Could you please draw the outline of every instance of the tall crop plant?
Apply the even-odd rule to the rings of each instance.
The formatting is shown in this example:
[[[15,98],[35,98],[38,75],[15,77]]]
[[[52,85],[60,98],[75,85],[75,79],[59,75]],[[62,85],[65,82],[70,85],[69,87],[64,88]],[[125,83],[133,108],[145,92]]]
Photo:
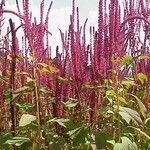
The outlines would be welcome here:
[[[40,20],[33,18],[29,8],[29,0],[20,1],[16,0],[17,12],[9,10],[5,10],[5,0],[2,0],[0,6],[0,32],[5,28],[5,20],[2,15],[7,12],[20,18],[20,25],[18,28],[11,18],[9,21],[10,27],[7,28],[7,34],[1,37],[0,54],[0,109],[0,118],[1,122],[0,127],[0,149],[31,149],[35,150],[46,149],[70,149],[88,150],[95,149],[118,149],[124,146],[127,149],[150,149],[149,140],[150,140],[149,129],[150,117],[148,113],[150,106],[149,98],[150,96],[150,70],[149,72],[150,62],[149,44],[150,36],[150,4],[149,0],[123,0],[123,7],[119,0],[100,0],[98,10],[98,28],[90,27],[87,34],[87,28],[88,18],[82,26],[80,24],[79,8],[75,6],[75,0],[73,0],[72,8],[72,12],[70,16],[70,24],[67,31],[59,30],[62,43],[62,47],[57,45],[56,49],[51,49],[49,38],[52,34],[49,30],[49,15],[53,2],[50,3],[47,11],[45,8],[45,0],[42,0],[40,6]],[[17,34],[21,27],[23,30],[23,35],[22,39],[18,39]],[[57,53],[53,59],[51,53]],[[90,41],[86,40],[89,35]],[[21,3],[23,9],[21,10]]]

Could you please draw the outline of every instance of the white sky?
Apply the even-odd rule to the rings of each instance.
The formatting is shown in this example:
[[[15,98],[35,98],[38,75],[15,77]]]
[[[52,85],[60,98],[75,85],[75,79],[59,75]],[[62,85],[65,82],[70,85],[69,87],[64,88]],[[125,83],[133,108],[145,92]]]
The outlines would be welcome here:
[[[58,28],[62,29],[62,31],[64,31],[68,29],[69,22],[69,18],[71,13],[72,7],[72,0],[53,0],[53,5],[50,14],[50,21],[49,25],[52,36],[50,39],[50,46],[51,44],[53,49],[54,47],[55,49],[56,45],[60,45],[60,37],[59,33]],[[90,0],[92,1],[84,0],[76,0],[76,6],[79,6],[80,16],[80,21],[82,26],[87,17],[88,19],[87,29],[88,29],[90,25],[95,26],[97,26],[98,7],[98,1],[100,0]],[[30,7],[33,12],[33,16],[39,17],[39,10],[40,0],[29,0],[30,2]],[[6,0],[6,4],[5,9],[17,10],[16,7],[15,0]],[[12,15],[9,14],[5,15],[6,19],[5,21],[7,26],[8,23],[7,18],[11,18],[15,21],[17,25],[16,26],[20,24],[18,19]],[[49,6],[48,5],[50,2],[50,0],[45,0],[45,6]],[[21,35],[21,31],[17,34]],[[23,0],[19,0],[20,3]]]
[[[51,10],[50,15],[49,29],[52,34],[52,35],[49,42],[52,47],[52,54],[54,57],[56,45],[59,45],[61,49],[61,41],[60,34],[58,30],[59,27],[64,33],[68,28],[70,20],[70,16],[72,9],[72,0],[53,0],[53,5]],[[98,15],[98,6],[99,0],[75,0],[76,4],[76,6],[79,6],[80,18],[80,25],[83,25],[87,17],[88,19],[86,34],[87,39],[89,38],[88,34],[89,30],[89,26],[93,26],[97,27]],[[29,0],[30,2],[30,9],[32,12],[34,17],[35,15],[37,18],[38,19],[40,15],[39,7],[42,0]],[[16,0],[6,0],[6,4],[5,9],[7,9],[12,10],[17,12],[17,10],[15,2]],[[18,18],[13,16],[14,15],[6,14],[5,13],[6,20],[5,18],[6,25],[6,29],[9,24],[7,19],[12,18],[13,21],[15,21],[17,27],[18,26],[20,25],[20,22]],[[51,0],[45,0],[45,7],[48,7]],[[17,33],[20,38],[22,34],[22,31],[20,31],[18,32]],[[123,0],[119,0],[119,3],[122,4]],[[18,0],[21,4],[22,0]],[[106,1],[109,2],[109,1],[110,0]],[[7,31],[2,31],[5,32]]]

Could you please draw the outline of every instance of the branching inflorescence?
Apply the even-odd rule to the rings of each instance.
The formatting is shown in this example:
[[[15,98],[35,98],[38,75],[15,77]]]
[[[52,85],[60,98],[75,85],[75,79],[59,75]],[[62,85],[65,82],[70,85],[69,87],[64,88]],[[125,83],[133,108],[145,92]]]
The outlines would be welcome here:
[[[3,9],[4,1],[2,0],[0,7],[0,28],[3,29],[3,13],[10,13],[18,16],[21,20],[21,26],[24,32],[24,37],[18,41],[16,35],[17,30],[11,27],[11,31],[12,35],[7,34],[3,40],[3,48],[2,46],[0,52],[4,56],[0,62],[1,72],[3,78],[0,82],[0,89],[2,93],[0,102],[0,106],[4,108],[3,116],[0,119],[5,118],[2,122],[6,122],[8,123],[3,123],[1,128],[5,128],[8,126],[9,118],[7,118],[7,109],[6,94],[7,96],[5,89],[9,87],[13,95],[10,101],[14,100],[13,96],[17,89],[23,90],[26,93],[21,95],[14,95],[33,105],[37,113],[39,124],[42,124],[42,117],[46,115],[52,115],[56,117],[67,115],[63,107],[63,102],[66,102],[69,98],[73,98],[79,101],[78,107],[75,109],[79,112],[83,111],[82,104],[89,106],[92,109],[83,117],[87,118],[91,123],[96,117],[96,110],[100,107],[105,107],[106,103],[104,100],[104,93],[100,86],[103,85],[106,79],[113,80],[114,69],[121,80],[129,75],[130,75],[135,79],[137,78],[133,75],[141,72],[147,75],[148,79],[148,89],[150,89],[150,62],[149,58],[150,22],[150,9],[144,0],[138,0],[124,1],[124,12],[120,12],[122,8],[118,0],[110,0],[110,3],[106,0],[99,0],[99,6],[98,29],[90,26],[89,33],[90,41],[86,40],[87,32],[86,25],[88,21],[87,19],[83,26],[80,26],[79,12],[79,8],[75,6],[75,0],[73,0],[72,14],[70,16],[70,24],[67,31],[64,32],[59,28],[63,48],[57,47],[56,50],[51,49],[49,45],[50,41],[48,41],[51,34],[48,27],[49,23],[49,15],[52,5],[52,1],[50,4],[46,16],[44,16],[45,6],[44,8],[45,0],[42,1],[40,7],[40,23],[37,22],[36,18],[33,19],[29,9],[29,0],[22,0],[23,11],[20,10],[18,1],[16,0],[16,2],[18,9],[18,13]],[[125,65],[120,68],[121,64],[121,61],[125,55],[132,56],[133,59],[140,56],[147,57],[144,59],[138,59],[133,62],[133,68],[129,65]],[[15,101],[11,107],[15,111],[12,115],[12,124],[15,124],[13,116],[17,118],[20,116],[16,115],[18,110],[16,104],[20,101],[15,96]],[[150,104],[149,99],[149,92],[145,100],[146,105]],[[51,52],[56,51],[56,58],[51,58]],[[22,49],[18,47],[18,42],[22,42]],[[10,77],[14,81],[9,82],[8,77]],[[25,86],[27,89],[19,89]],[[8,40],[11,35],[12,40]],[[11,68],[14,63],[15,67]],[[13,128],[13,129],[15,133],[15,126]],[[49,90],[43,90],[43,88]]]

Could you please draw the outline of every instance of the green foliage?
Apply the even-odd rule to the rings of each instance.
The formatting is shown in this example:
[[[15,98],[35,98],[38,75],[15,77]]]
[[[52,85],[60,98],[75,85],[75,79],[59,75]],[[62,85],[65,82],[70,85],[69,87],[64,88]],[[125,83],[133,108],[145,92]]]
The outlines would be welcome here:
[[[95,138],[95,142],[97,150],[101,150],[106,148],[107,142],[107,141],[111,140],[111,136],[110,135],[103,132],[94,131],[93,133],[94,133]]]
[[[52,122],[56,123],[55,122],[57,123],[61,126],[65,128],[69,125],[67,124],[70,124],[70,120],[69,119],[61,118],[54,118],[50,120],[49,119],[48,123],[54,123]]]
[[[142,85],[143,84],[147,82],[148,80],[147,76],[146,75],[142,73],[139,73],[138,72],[137,77],[140,81]]]
[[[121,143],[115,143],[114,146],[113,150],[138,150],[136,143],[131,141],[128,137],[121,137]]]
[[[125,55],[123,58],[121,63],[123,64],[121,65],[127,65],[131,64],[133,59],[132,56],[128,55]]]
[[[21,118],[19,122],[19,126],[22,127],[26,126],[32,123],[32,122],[36,120],[36,116],[35,116],[28,114],[23,114],[21,117]]]
[[[99,29],[97,30],[93,27],[90,28],[90,37],[89,44],[86,40],[86,21],[83,27],[79,25],[79,12],[73,3],[73,13],[70,18],[71,23],[68,31],[64,33],[60,30],[62,42],[62,54],[59,46],[56,50],[56,57],[52,59],[51,54],[53,50],[49,44],[48,17],[52,3],[48,7],[47,16],[45,16],[44,4],[44,0],[42,0],[40,7],[40,23],[39,23],[29,15],[28,0],[23,0],[23,10],[20,10],[18,5],[18,13],[7,10],[3,10],[4,1],[1,1],[0,8],[0,33],[1,37],[0,42],[0,69],[0,122],[0,150],[150,150],[150,114],[148,114],[149,108],[150,88],[148,66],[149,68],[149,46],[147,41],[149,37],[148,17],[145,19],[148,13],[144,5],[149,3],[141,0],[139,5],[135,5],[135,9],[131,8],[135,3],[134,0],[129,3],[129,7],[127,13],[125,13],[121,24],[119,17],[121,12],[119,2],[120,1],[110,0],[110,9],[100,0],[99,7]],[[7,29],[7,34],[3,36],[1,32],[4,20],[3,13],[12,13],[19,16],[21,20],[21,26],[17,27],[13,22],[14,30]],[[23,26],[24,36],[17,41],[18,29]],[[142,28],[146,34],[144,40],[139,37],[138,30]],[[20,40],[22,44],[22,49],[19,48]],[[128,8],[128,2],[124,4]],[[138,50],[139,45],[143,48]],[[140,15],[134,16],[137,12]],[[16,0],[16,4],[20,2]],[[45,22],[42,21],[45,17]]]
[[[66,105],[64,106],[68,108],[72,108],[76,106],[77,106],[78,102],[76,99],[72,99],[70,98],[67,102],[63,102],[63,104]]]
[[[7,150],[9,149],[9,145],[5,144],[7,140],[12,139],[12,134],[9,132],[3,132],[2,134],[1,132],[0,139],[0,149]]]
[[[31,146],[31,142],[29,138],[21,137],[14,137],[11,139],[6,141],[5,144],[18,146],[18,147],[22,146],[22,148],[25,147],[23,148]]]

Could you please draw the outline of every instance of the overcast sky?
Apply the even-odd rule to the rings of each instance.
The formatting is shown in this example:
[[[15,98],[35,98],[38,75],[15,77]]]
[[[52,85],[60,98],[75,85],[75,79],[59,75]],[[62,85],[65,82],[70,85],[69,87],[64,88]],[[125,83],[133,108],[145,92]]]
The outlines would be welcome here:
[[[63,32],[64,31],[67,29],[68,29],[69,21],[69,17],[71,13],[72,7],[72,0],[53,0],[53,4],[50,15],[50,22],[49,24],[50,30],[52,33],[51,42],[52,47],[56,47],[55,46],[60,44],[60,36],[58,30],[58,28],[61,28]],[[87,29],[90,25],[95,26],[97,26],[98,2],[100,0],[76,0],[76,6],[79,6],[80,14],[80,18],[81,24],[82,26],[87,17],[88,19]],[[30,2],[30,8],[33,12],[33,16],[39,17],[39,8],[40,0],[29,0]],[[5,9],[10,9],[15,10],[17,11],[15,3],[15,0],[6,0],[6,5]],[[10,15],[6,15],[5,14],[6,18],[10,18],[10,17],[18,23],[19,26],[19,20],[15,17],[9,14]],[[45,0],[45,7],[46,5],[47,7],[50,2],[50,0]],[[20,3],[23,0],[19,0]],[[19,34],[21,34],[20,32]]]

